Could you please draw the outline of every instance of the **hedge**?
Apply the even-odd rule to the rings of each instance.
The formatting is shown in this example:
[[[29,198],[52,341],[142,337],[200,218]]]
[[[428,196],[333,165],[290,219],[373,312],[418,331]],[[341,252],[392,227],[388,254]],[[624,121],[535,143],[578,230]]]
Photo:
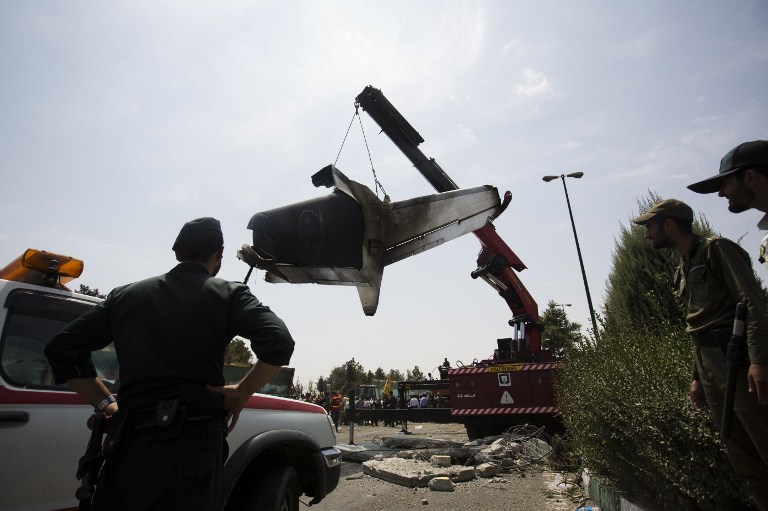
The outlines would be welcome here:
[[[592,341],[568,352],[556,382],[557,401],[566,427],[568,442],[595,476],[620,490],[630,500],[672,510],[708,510],[741,509],[746,505],[746,493],[730,466],[709,412],[696,412],[689,402],[691,347],[689,337],[677,328],[669,326],[660,329],[655,325],[656,334],[639,331],[604,333],[597,342]]]

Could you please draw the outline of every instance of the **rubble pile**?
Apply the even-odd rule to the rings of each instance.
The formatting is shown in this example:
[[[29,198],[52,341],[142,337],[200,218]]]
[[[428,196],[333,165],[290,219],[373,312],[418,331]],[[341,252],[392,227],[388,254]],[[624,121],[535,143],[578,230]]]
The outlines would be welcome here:
[[[461,443],[434,439],[412,438],[401,436],[384,438],[377,442],[360,446],[340,446],[343,460],[362,463],[362,473],[393,483],[411,488],[427,487],[434,491],[454,491],[456,484],[480,478],[496,481],[502,471],[521,470],[544,459],[551,450],[549,440],[540,427],[520,426],[509,430],[503,435]]]

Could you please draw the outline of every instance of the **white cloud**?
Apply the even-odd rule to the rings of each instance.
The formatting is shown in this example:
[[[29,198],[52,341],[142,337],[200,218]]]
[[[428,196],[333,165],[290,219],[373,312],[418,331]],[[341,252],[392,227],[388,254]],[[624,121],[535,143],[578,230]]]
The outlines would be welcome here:
[[[518,37],[511,40],[504,44],[502,51],[503,54],[520,54],[522,51],[521,38]]]
[[[547,97],[553,95],[553,86],[552,86],[543,72],[532,70],[534,69],[526,69],[523,73],[524,82],[518,84],[513,88],[513,92],[517,95],[521,96],[538,97]]]

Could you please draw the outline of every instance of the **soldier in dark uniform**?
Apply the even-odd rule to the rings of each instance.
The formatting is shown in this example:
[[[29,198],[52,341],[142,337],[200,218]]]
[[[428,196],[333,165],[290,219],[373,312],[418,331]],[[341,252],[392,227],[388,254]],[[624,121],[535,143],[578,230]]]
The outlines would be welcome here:
[[[247,286],[215,278],[223,257],[223,238],[219,221],[212,218],[200,218],[184,224],[173,246],[179,264],[168,273],[114,289],[105,300],[67,326],[45,349],[57,383],[66,382],[96,409],[112,416],[106,444],[106,459],[93,501],[93,510],[159,510],[164,509],[213,510],[223,463],[227,455],[226,432],[232,430],[248,399],[289,361],[295,345],[283,321],[251,294]],[[258,361],[238,384],[224,386],[223,365],[225,347],[236,334],[249,339]],[[117,401],[96,376],[90,352],[102,348],[113,341],[120,366],[121,384]]]
[[[752,375],[768,365],[768,320],[760,288],[754,275],[749,257],[743,249],[731,241],[720,237],[704,238],[692,233],[693,212],[690,207],[678,200],[670,199],[657,202],[645,213],[632,221],[646,227],[646,237],[655,249],[669,248],[675,250],[682,258],[674,277],[675,292],[687,307],[687,331],[691,336],[694,346],[694,364],[690,395],[692,403],[699,410],[708,406],[716,423],[720,427],[725,392],[726,362],[724,351],[731,334],[736,304],[741,301],[747,305],[746,336],[750,363],[739,370],[733,417],[731,439],[724,441],[729,458],[736,473],[748,482],[751,496],[760,509],[768,510],[768,407],[759,403],[766,397],[763,389],[754,385]]]

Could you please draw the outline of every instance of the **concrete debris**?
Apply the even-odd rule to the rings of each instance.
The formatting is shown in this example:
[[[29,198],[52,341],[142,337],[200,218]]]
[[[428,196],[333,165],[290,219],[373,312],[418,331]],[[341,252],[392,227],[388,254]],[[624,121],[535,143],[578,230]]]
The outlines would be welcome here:
[[[476,467],[476,472],[479,477],[487,478],[491,478],[496,476],[500,472],[500,468],[498,465],[491,463],[484,463]]]
[[[430,459],[431,465],[437,467],[447,467],[451,465],[451,457],[443,455],[433,455]]]
[[[408,487],[426,487],[431,479],[438,477],[447,477],[453,482],[464,482],[474,479],[476,475],[474,468],[454,465],[447,467],[433,467],[428,462],[391,457],[380,461],[371,460],[363,463],[362,468],[363,473],[397,484]]]
[[[444,449],[461,447],[463,444],[459,442],[455,442],[446,440],[408,437],[404,436],[398,436],[396,437],[386,437],[382,439],[382,447],[393,449],[425,449],[442,448]]]
[[[450,456],[453,464],[476,464],[478,452],[478,447],[467,447],[463,446],[458,448],[424,449],[400,450],[395,456],[408,459],[415,459],[430,460],[432,456],[437,455]]]
[[[507,449],[506,442],[502,439],[498,439],[491,444],[489,448],[483,449],[483,452],[487,452],[489,454],[493,456],[504,456],[504,454]]]
[[[361,463],[372,459],[379,454],[385,458],[398,454],[400,450],[384,448],[379,444],[375,443],[363,443],[361,444],[337,444],[336,446],[342,453],[342,460],[348,462]]]
[[[513,470],[521,477],[525,477],[524,471],[527,466],[539,462],[551,452],[550,444],[543,439],[543,428],[533,428],[527,425],[509,429],[504,435],[465,443],[403,436],[385,437],[378,443],[359,445],[336,445],[342,452],[342,460],[347,461],[362,462],[362,473],[393,483],[412,488],[429,487],[438,491],[453,491],[455,483],[469,481],[479,477],[489,479],[493,482],[506,482],[497,477],[502,470],[508,471]],[[571,485],[565,485],[558,491],[572,491]]]
[[[435,477],[429,481],[428,486],[430,490],[435,491],[455,491],[455,484],[447,477]]]

